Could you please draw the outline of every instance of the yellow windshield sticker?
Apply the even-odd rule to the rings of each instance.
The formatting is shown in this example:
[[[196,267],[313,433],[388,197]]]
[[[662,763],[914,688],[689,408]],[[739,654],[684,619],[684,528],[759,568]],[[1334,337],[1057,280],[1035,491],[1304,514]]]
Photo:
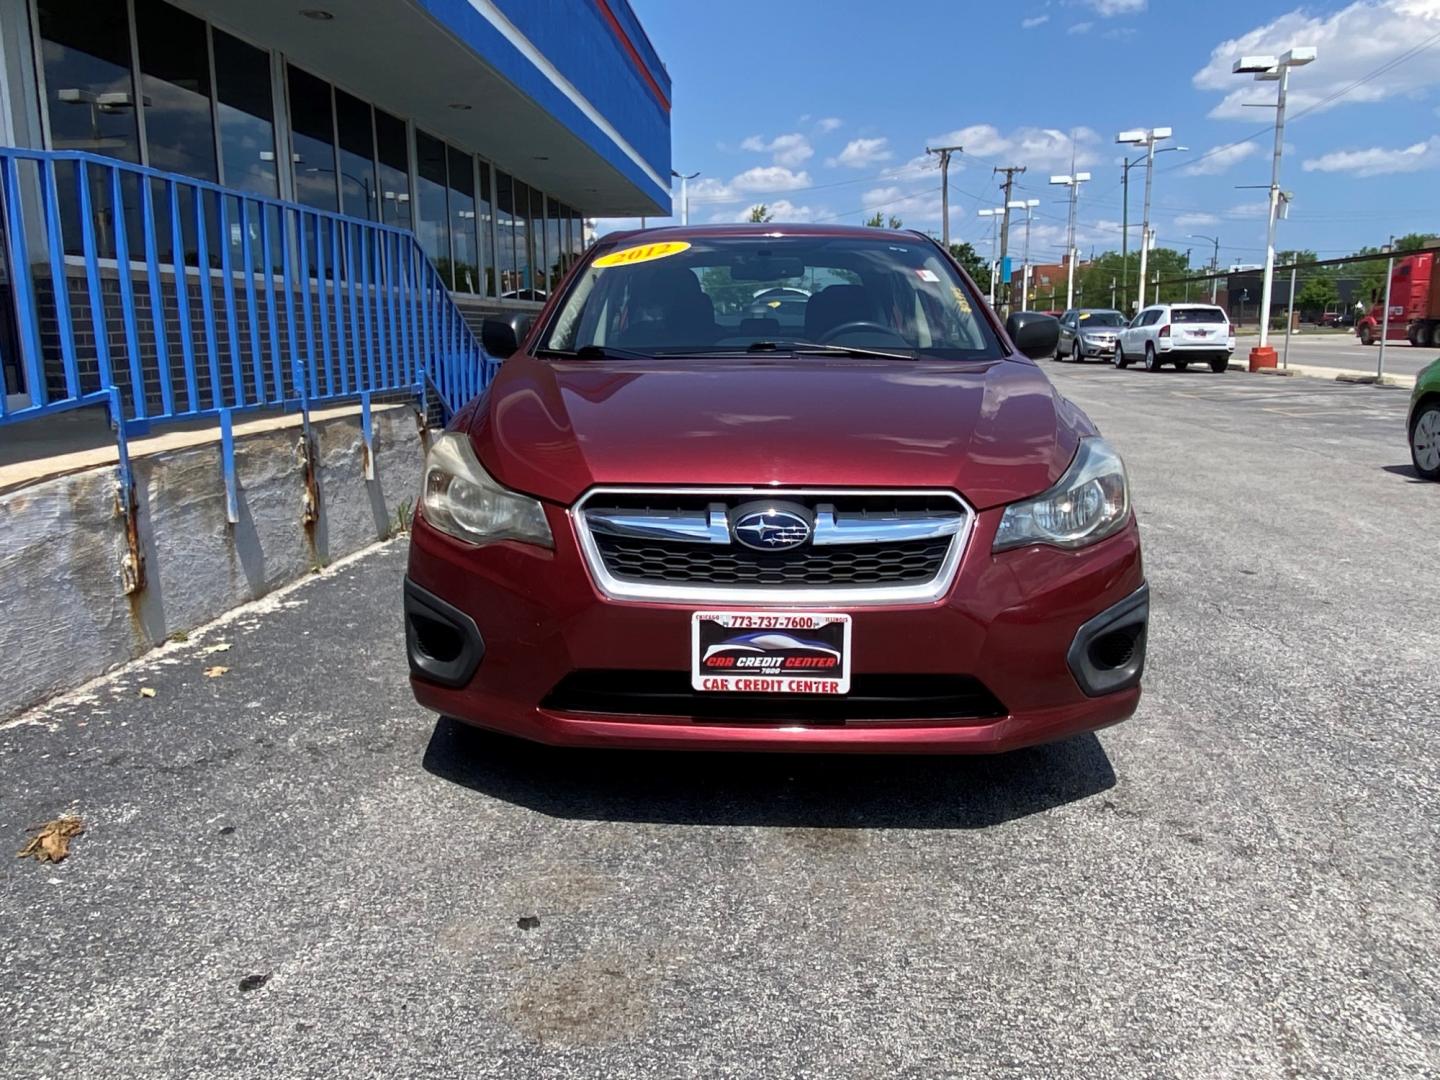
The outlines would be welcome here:
[[[972,314],[972,309],[964,292],[959,286],[952,286],[952,293],[962,313],[966,315]]]
[[[645,245],[620,250],[597,258],[591,265],[596,268],[609,268],[634,265],[664,258],[681,253],[693,246],[687,242],[672,241]]]
[[[1082,321],[1088,320],[1091,316],[1091,314],[1087,312],[1079,314],[1079,320]]]

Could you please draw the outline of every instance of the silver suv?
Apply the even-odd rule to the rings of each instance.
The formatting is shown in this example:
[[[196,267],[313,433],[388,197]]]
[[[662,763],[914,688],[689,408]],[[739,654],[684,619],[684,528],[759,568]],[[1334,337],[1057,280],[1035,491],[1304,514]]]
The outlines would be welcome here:
[[[1121,312],[1109,309],[1072,309],[1064,313],[1060,320],[1060,332],[1055,357],[1058,361],[1071,360],[1080,362],[1092,356],[1108,360],[1113,357],[1119,331],[1125,327],[1125,318]]]

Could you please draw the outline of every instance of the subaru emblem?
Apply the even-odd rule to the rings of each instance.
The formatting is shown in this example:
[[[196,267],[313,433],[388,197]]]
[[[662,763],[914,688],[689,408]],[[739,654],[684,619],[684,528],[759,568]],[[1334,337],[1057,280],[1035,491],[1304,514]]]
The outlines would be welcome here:
[[[736,508],[734,512],[732,531],[735,539],[739,544],[755,550],[774,552],[790,550],[809,542],[813,529],[810,514],[803,506],[785,503],[749,503]]]

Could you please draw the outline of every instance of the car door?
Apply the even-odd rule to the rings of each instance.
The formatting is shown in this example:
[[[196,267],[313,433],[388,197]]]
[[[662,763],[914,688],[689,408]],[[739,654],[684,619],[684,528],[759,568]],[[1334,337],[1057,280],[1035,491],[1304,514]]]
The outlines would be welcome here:
[[[1143,351],[1142,329],[1145,317],[1148,313],[1148,309],[1139,312],[1121,332],[1121,340],[1124,351],[1132,357]]]
[[[1065,311],[1059,322],[1059,339],[1057,345],[1057,353],[1063,356],[1069,354],[1073,343],[1077,316],[1075,310]]]

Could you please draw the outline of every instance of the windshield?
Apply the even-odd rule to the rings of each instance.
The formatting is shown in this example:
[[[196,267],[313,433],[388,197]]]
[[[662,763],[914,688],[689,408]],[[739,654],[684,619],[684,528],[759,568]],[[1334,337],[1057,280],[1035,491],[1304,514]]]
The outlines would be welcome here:
[[[1177,307],[1172,309],[1171,316],[1171,321],[1177,323],[1226,323],[1227,319],[1223,310],[1217,307]]]
[[[1082,312],[1079,317],[1081,329],[1114,328],[1126,325],[1124,318],[1118,311],[1103,311],[1099,312]]]
[[[869,351],[911,358],[992,359],[1002,357],[998,342],[979,312],[979,301],[934,244],[919,238],[911,241],[855,236],[734,236],[603,248],[577,277],[542,342],[541,353],[641,353],[652,356],[711,355],[753,351],[805,351],[806,345],[834,352]]]

